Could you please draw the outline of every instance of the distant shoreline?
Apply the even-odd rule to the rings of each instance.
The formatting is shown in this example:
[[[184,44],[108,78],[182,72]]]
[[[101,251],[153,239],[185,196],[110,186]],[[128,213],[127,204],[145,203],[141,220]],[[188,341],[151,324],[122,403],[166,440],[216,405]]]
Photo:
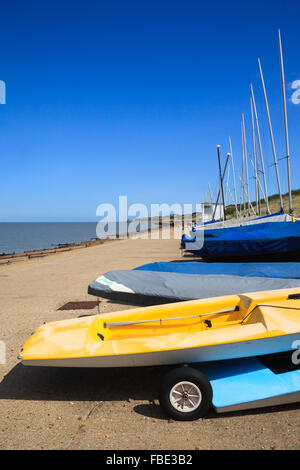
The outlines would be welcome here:
[[[107,243],[109,241],[114,241],[114,239],[96,239],[94,240],[85,241],[78,243],[71,243],[59,244],[53,248],[37,249],[38,250],[25,251],[21,253],[0,253],[0,265],[11,264],[11,263],[25,258],[30,259],[47,256],[52,254],[63,253],[61,252],[71,251],[75,249],[88,247],[95,246],[101,244]]]
[[[99,227],[99,223],[95,222],[51,222],[47,223],[41,222],[0,222],[0,262],[7,258],[31,257],[38,254],[43,255],[72,248],[89,246],[101,243],[109,239],[122,238],[127,236],[126,227],[122,226],[118,223],[113,227],[116,233],[112,232],[111,228],[105,228],[106,223]],[[134,229],[127,226],[129,233]],[[137,229],[142,228],[146,227],[137,227]]]
[[[48,248],[26,251],[19,253],[0,253],[0,265],[8,265],[26,259],[33,259],[45,257],[50,255],[73,251],[73,250],[91,247],[109,243],[113,242],[117,240],[128,240],[132,238],[136,238],[140,235],[146,232],[151,233],[151,229],[136,233],[127,234],[126,239],[123,234],[118,235],[114,238],[109,238],[109,237],[101,239],[99,238],[93,238],[86,241],[75,243],[67,243],[59,244],[52,248]],[[160,228],[153,229],[152,230],[156,230],[160,231]]]

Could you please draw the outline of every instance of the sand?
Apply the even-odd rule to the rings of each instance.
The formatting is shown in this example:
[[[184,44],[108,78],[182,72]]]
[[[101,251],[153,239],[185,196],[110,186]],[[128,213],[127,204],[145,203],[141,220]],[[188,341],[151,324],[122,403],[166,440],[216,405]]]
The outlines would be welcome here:
[[[120,240],[43,257],[22,260],[12,265],[0,266],[0,340],[5,341],[7,351],[6,364],[0,366],[0,449],[200,449],[299,449],[299,404],[218,415],[212,409],[206,418],[191,422],[174,422],[167,417],[158,405],[157,390],[160,378],[166,369],[161,367],[153,368],[99,370],[77,369],[27,368],[18,363],[17,356],[21,347],[31,333],[42,323],[92,313],[113,311],[132,308],[103,300],[91,310],[57,310],[67,302],[82,302],[98,300],[86,293],[88,284],[101,274],[113,269],[129,269],[148,262],[182,259],[178,240],[154,240],[133,239]]]

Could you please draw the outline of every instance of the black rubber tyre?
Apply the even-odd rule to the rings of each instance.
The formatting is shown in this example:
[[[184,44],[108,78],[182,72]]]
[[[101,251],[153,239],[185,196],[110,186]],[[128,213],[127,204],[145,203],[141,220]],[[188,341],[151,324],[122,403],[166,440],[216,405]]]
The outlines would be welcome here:
[[[159,400],[160,404],[165,411],[172,419],[184,421],[195,420],[200,418],[206,415],[212,403],[212,387],[206,376],[196,369],[186,366],[172,370],[163,377],[160,387],[159,394]],[[196,395],[190,395],[197,397],[197,393],[200,394],[198,398],[192,398],[195,402],[190,412],[187,410],[183,411],[184,404],[182,405],[182,409],[180,409],[181,404],[175,405],[173,400],[174,394],[177,394],[182,404],[184,400],[188,400],[192,403],[188,398],[183,398],[181,399],[176,387],[181,387],[183,391],[185,386],[193,388]]]

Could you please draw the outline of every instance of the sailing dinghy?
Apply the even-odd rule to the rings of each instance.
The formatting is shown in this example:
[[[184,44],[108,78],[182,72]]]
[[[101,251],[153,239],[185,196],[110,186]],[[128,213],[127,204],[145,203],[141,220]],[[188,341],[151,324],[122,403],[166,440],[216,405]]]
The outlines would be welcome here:
[[[234,295],[130,310],[49,323],[39,328],[26,342],[19,357],[24,365],[68,367],[129,367],[204,362],[265,355],[296,349],[293,345],[300,337],[300,295],[299,288],[239,295]]]
[[[197,262],[166,262],[150,263],[131,270],[115,270],[103,274],[89,284],[88,293],[95,296],[107,298],[121,303],[126,302],[136,305],[157,305],[165,303],[203,299],[247,292],[265,291],[300,287],[300,263],[209,263],[205,263]]]
[[[227,228],[221,228],[217,230],[205,230],[200,238],[199,230],[193,238],[182,236],[181,247],[192,253],[205,259],[257,259],[261,258],[273,260],[277,258],[286,259],[291,259],[296,256],[299,257],[300,251],[300,220],[292,219],[292,221],[284,222],[268,222],[244,226],[239,226]]]
[[[254,121],[254,116],[264,179],[264,193],[267,215],[262,218],[258,217],[253,219],[250,216],[252,206],[250,200],[246,137],[244,115],[242,115],[241,129],[242,145],[242,187],[243,211],[240,205],[240,215],[243,213],[243,219],[237,217],[234,221],[226,221],[225,202],[223,187],[224,171],[223,176],[220,161],[220,146],[217,146],[219,169],[220,188],[217,203],[220,195],[222,195],[223,215],[223,223],[200,226],[190,233],[191,237],[183,235],[181,242],[181,248],[211,261],[222,259],[249,259],[256,260],[262,257],[272,261],[279,256],[283,260],[291,259],[300,254],[300,220],[296,220],[293,216],[289,137],[288,129],[285,81],[281,37],[279,29],[278,36],[281,76],[284,122],[285,126],[285,141],[288,183],[289,214],[285,214],[278,167],[278,162],[266,89],[260,58],[258,62],[263,91],[271,143],[280,204],[280,212],[271,216],[268,200],[267,187],[265,177],[263,154],[255,100],[252,84],[250,85],[251,93],[251,112],[253,148],[256,189],[256,210],[260,214],[259,177],[259,168],[257,164],[257,148]],[[238,214],[236,194],[235,196],[236,214]],[[248,218],[246,207],[248,203]],[[246,192],[248,201],[246,204]]]

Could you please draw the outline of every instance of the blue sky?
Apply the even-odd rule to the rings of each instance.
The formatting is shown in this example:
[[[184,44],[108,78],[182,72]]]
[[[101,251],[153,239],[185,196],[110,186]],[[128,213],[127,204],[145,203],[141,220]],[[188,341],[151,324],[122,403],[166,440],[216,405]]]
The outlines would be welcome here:
[[[238,172],[241,165],[241,149],[240,126],[241,112],[245,113],[248,146],[251,145],[250,122],[249,83],[253,82],[260,119],[270,193],[276,192],[275,172],[272,166],[272,156],[256,57],[261,59],[269,98],[278,158],[284,157],[284,130],[277,35],[277,29],[281,28],[288,98],[292,95],[289,85],[300,77],[299,18],[300,8],[297,3],[284,1],[243,3],[239,2],[163,1],[81,1],[71,0],[1,2],[1,58],[0,79],[6,83],[6,105],[0,105],[0,156],[1,162],[0,221],[96,221],[96,207],[102,203],[116,204],[119,195],[128,195],[128,203],[199,203],[208,191],[208,183],[216,191],[218,174],[216,145],[220,144],[224,163],[230,134]],[[300,188],[300,106],[288,101],[288,114],[291,145],[292,188]],[[283,190],[287,192],[286,162],[282,159],[279,164]]]

